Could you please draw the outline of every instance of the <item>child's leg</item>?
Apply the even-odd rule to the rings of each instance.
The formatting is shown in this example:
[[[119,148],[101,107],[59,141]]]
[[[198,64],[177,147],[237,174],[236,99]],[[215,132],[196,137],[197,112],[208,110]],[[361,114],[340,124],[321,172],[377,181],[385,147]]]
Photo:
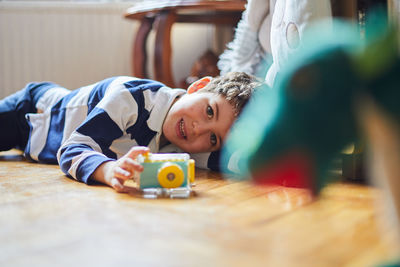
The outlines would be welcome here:
[[[1,127],[0,136],[0,151],[5,151],[17,147],[17,146],[21,139],[21,133],[20,128],[17,122],[17,113],[15,109],[17,100],[22,91],[20,91],[0,101],[0,123]]]
[[[23,89],[9,96],[4,99],[0,100],[0,124],[1,128],[0,135],[0,151],[5,151],[14,148],[24,149],[27,143],[29,135],[29,126],[25,118],[26,113],[36,113],[36,103],[45,92],[56,85],[49,83],[30,83]]]

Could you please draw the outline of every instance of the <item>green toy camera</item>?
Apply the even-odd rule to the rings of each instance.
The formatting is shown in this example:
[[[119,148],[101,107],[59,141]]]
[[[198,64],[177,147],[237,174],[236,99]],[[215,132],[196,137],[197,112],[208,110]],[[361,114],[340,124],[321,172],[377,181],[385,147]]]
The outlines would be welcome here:
[[[190,189],[191,185],[194,181],[195,168],[195,164],[194,160],[190,158],[189,154],[185,153],[147,153],[138,157],[138,160],[144,168],[143,172],[140,175],[139,179],[136,181],[141,189],[154,188],[163,188],[167,189],[182,188]]]

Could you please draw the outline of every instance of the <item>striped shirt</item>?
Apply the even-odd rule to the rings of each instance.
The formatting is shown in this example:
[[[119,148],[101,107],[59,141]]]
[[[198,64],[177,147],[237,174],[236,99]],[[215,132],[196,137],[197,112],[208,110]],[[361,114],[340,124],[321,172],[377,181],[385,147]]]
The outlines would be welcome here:
[[[30,129],[30,136],[25,151],[25,156],[31,160],[48,163],[58,163],[65,174],[78,180],[87,183],[91,182],[90,177],[97,167],[107,161],[118,159],[129,151],[132,146],[148,146],[152,152],[182,152],[175,145],[170,145],[160,150],[159,143],[162,132],[162,124],[175,98],[186,93],[181,89],[171,89],[156,81],[121,76],[107,79],[100,82],[71,91],[56,85],[43,94],[35,106],[44,112],[26,115]],[[218,156],[214,153],[203,153],[191,156],[196,160],[196,167],[213,167]]]

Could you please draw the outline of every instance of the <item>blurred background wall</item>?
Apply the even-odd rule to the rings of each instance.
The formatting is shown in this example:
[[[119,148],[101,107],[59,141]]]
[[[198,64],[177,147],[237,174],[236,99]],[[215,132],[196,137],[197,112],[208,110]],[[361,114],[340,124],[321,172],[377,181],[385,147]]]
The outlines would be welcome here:
[[[119,2],[68,2],[50,1],[46,2],[38,1],[0,1],[0,99],[22,88],[30,81],[53,81],[69,89],[74,89],[105,78],[118,75],[131,75],[131,51],[134,34],[138,26],[137,22],[123,18],[124,11],[133,3]],[[214,46],[214,27],[207,25],[179,24],[172,29],[172,56],[174,80],[178,81],[188,76],[193,62],[208,49]],[[152,75],[152,56],[150,52],[148,67]],[[155,34],[150,34],[148,46],[152,45]],[[150,46],[148,51],[153,51]]]

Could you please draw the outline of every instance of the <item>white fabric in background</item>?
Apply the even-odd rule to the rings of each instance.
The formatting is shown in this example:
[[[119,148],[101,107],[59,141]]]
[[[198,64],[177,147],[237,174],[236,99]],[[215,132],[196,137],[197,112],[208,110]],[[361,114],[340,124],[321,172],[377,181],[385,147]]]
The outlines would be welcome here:
[[[269,38],[270,34],[269,30],[272,18],[270,12],[274,6],[275,0],[248,0],[248,3],[240,21],[236,29],[234,40],[227,45],[227,48],[221,56],[218,65],[222,75],[232,71],[242,71],[254,75],[258,74],[258,69],[262,63],[268,60],[268,57],[271,53],[270,42]]]
[[[296,52],[301,43],[304,32],[315,22],[322,20],[331,22],[332,18],[330,0],[248,0],[248,3],[236,30],[234,40],[228,44],[228,47],[220,57],[218,66],[222,74],[232,71],[243,71],[264,78],[267,84],[272,87],[276,76],[282,66],[288,59],[291,54]],[[272,60],[272,63],[267,72],[268,64]]]
[[[321,20],[330,20],[332,18],[330,0],[277,0],[273,14],[270,32],[271,48],[273,62],[266,76],[266,83],[272,87],[276,76],[282,66],[289,58],[290,54],[295,53],[298,47],[293,40],[298,39],[300,45],[305,30],[311,26],[315,22]],[[292,29],[292,31],[287,30]]]

